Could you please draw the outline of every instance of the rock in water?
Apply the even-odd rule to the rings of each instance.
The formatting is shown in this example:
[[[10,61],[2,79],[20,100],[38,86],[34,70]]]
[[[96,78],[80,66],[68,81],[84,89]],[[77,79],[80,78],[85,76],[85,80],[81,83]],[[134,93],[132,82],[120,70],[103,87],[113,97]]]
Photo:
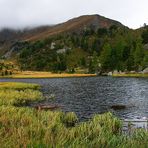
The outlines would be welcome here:
[[[60,106],[56,105],[42,105],[38,104],[40,105],[35,105],[34,108],[36,108],[38,110],[54,110],[60,108]]]
[[[118,110],[125,109],[127,107],[124,105],[114,105],[110,107],[113,108],[111,109]]]

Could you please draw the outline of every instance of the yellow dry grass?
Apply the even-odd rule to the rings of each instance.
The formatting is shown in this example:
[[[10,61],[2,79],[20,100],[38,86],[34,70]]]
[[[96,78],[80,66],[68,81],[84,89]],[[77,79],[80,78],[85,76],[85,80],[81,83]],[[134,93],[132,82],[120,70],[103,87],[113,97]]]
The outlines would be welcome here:
[[[12,75],[11,78],[56,78],[71,77],[85,77],[96,76],[96,74],[70,74],[66,73],[56,74],[49,72],[45,72],[31,71],[22,71],[24,72],[19,72],[15,74]]]

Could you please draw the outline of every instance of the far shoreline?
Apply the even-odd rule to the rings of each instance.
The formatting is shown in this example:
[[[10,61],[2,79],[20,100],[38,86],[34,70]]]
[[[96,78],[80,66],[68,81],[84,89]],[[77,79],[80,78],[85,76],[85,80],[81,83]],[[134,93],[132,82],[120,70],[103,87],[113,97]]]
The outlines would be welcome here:
[[[147,73],[145,74],[139,73],[135,73],[131,74],[133,73],[120,74],[104,75],[93,74],[89,74],[81,73],[83,74],[77,73],[53,73],[49,72],[33,71],[24,71],[20,72],[16,72],[15,74],[3,76],[0,76],[0,79],[42,79],[46,78],[44,79],[53,78],[75,78],[92,77],[99,77],[103,76],[107,77],[122,78],[148,78],[148,74]]]
[[[81,74],[73,73],[75,74],[63,73],[54,73],[46,72],[30,71],[22,71],[24,72],[20,72],[12,75],[4,76],[0,76],[1,79],[5,78],[16,79],[28,79],[26,78],[30,79],[37,78],[35,79],[40,78],[68,78],[83,77],[95,77],[98,75],[96,74]]]

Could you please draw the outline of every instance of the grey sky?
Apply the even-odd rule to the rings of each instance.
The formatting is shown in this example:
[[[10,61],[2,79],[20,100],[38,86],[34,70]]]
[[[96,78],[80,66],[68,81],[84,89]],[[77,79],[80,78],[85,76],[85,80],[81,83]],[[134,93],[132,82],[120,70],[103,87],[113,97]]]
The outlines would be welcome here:
[[[148,0],[0,0],[0,28],[5,27],[14,27],[16,28],[21,27],[34,26],[52,24],[60,23],[77,16],[89,14],[99,14],[119,21],[125,25],[130,27],[131,28],[137,28],[141,26],[145,23],[147,23],[148,25]]]

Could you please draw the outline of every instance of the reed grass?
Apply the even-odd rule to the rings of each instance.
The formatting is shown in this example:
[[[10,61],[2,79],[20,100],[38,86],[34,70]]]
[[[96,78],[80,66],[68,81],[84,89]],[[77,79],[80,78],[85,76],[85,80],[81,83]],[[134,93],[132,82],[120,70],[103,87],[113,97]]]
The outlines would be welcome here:
[[[41,100],[43,96],[42,97],[42,93],[37,90],[26,89],[24,90],[19,90],[21,91],[15,90],[0,90],[0,105],[24,105],[32,101],[34,101]]]
[[[26,83],[23,88],[21,85],[22,90],[17,91],[18,87],[15,89],[10,86],[10,89],[7,85],[7,89],[1,90],[3,92],[0,96],[0,100],[4,100],[3,97],[7,100],[7,103],[1,103],[0,106],[0,147],[5,148],[50,148],[130,148],[144,148],[148,146],[148,132],[140,130],[134,133],[131,137],[126,137],[128,136],[122,134],[121,130],[122,126],[122,122],[118,118],[114,117],[111,113],[107,113],[100,115],[94,115],[93,118],[86,122],[78,122],[78,119],[75,113],[66,113],[59,111],[40,111],[32,108],[26,107],[17,107],[13,105],[15,103],[8,103],[9,101],[17,99],[18,97],[15,98],[16,94],[14,94],[19,92],[23,93],[18,95],[23,99],[22,95],[23,96],[27,95],[33,98],[33,101],[41,95],[39,94],[31,96],[34,91],[39,91],[36,89],[29,89],[30,94],[28,95],[28,88]],[[7,91],[10,93],[5,96],[3,91]],[[7,99],[10,97],[12,99]]]
[[[39,90],[40,86],[36,84],[19,83],[9,82],[1,82],[0,85],[0,105],[24,105],[32,101],[34,101],[41,100],[43,97],[42,93]]]

